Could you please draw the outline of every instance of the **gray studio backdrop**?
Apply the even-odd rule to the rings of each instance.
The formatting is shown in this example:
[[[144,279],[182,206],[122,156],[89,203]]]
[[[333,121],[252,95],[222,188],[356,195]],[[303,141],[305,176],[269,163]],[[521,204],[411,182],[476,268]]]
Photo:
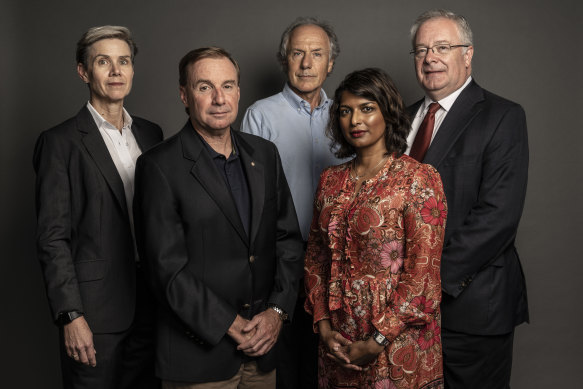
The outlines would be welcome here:
[[[553,388],[576,387],[581,378],[582,260],[578,243],[583,242],[582,148],[583,66],[581,50],[583,11],[580,1],[411,1],[395,0],[373,1],[330,1],[300,0],[279,3],[273,0],[239,1],[38,1],[0,0],[0,169],[1,173],[0,342],[4,362],[0,366],[1,387],[60,388],[57,330],[50,317],[34,246],[34,177],[31,160],[34,143],[40,132],[74,115],[88,99],[87,89],[75,73],[74,49],[79,36],[90,26],[106,24],[126,25],[134,32],[140,51],[136,59],[134,85],[126,105],[130,113],[159,122],[167,137],[178,131],[187,119],[178,95],[177,62],[188,50],[207,45],[223,46],[239,60],[242,73],[239,119],[251,102],[278,92],[285,82],[274,58],[283,28],[298,16],[317,15],[331,22],[336,28],[342,50],[333,73],[324,86],[330,95],[347,72],[372,65],[389,71],[409,105],[422,96],[414,75],[407,29],[416,16],[428,8],[445,7],[467,16],[475,34],[474,77],[483,87],[522,104],[527,113],[531,158],[527,199],[518,237],[518,246],[528,283],[532,323],[517,328],[512,382],[514,388]]]

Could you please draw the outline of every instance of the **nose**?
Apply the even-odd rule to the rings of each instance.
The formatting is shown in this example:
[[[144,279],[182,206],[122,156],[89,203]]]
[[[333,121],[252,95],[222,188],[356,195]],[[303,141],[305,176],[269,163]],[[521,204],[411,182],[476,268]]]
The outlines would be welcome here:
[[[116,76],[121,74],[121,72],[120,67],[118,63],[114,61],[111,66],[110,70],[110,74],[113,76]]]
[[[221,88],[215,88],[213,92],[213,103],[216,105],[221,105],[225,103],[225,98],[224,93]]]
[[[301,66],[302,69],[310,69],[312,66],[312,58],[310,54],[308,53],[302,57]]]
[[[423,60],[423,61],[427,63],[436,61],[437,56],[436,55],[433,48],[429,48]]]
[[[354,110],[351,114],[350,122],[351,122],[352,127],[355,127],[362,122],[361,117],[361,116],[358,110]]]

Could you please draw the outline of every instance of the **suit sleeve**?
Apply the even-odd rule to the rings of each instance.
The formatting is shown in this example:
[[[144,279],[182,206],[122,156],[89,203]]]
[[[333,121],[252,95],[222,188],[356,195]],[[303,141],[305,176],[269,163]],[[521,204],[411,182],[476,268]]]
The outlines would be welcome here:
[[[71,198],[67,156],[63,142],[53,134],[45,132],[38,139],[34,151],[33,164],[36,175],[36,203],[37,225],[36,235],[37,253],[41,266],[53,319],[57,319],[59,313],[73,311],[84,312],[72,256],[71,243]]]
[[[277,204],[278,212],[276,231],[276,250],[277,262],[274,288],[269,299],[269,303],[273,303],[285,310],[291,319],[292,318],[297,297],[299,281],[302,275],[303,260],[302,256],[303,250],[303,243],[292,198],[285,176],[277,148],[273,145],[276,163],[277,194],[278,198]]]
[[[173,312],[189,330],[193,331],[202,339],[212,345],[218,344],[236,317],[237,312],[227,303],[209,288],[187,268],[188,255],[184,229],[175,194],[164,173],[155,162],[145,154],[138,159],[135,180],[134,214],[136,226],[136,236],[140,257],[143,262],[155,294],[163,306]]]
[[[498,121],[490,125],[497,126],[483,153],[481,178],[478,198],[465,219],[463,225],[456,229],[447,240],[442,257],[442,289],[446,293],[456,298],[472,281],[476,274],[492,262],[513,245],[515,238],[525,199],[528,170],[528,146],[526,122],[524,111],[519,105],[512,104],[501,114],[493,119]],[[450,212],[454,212],[450,205]]]

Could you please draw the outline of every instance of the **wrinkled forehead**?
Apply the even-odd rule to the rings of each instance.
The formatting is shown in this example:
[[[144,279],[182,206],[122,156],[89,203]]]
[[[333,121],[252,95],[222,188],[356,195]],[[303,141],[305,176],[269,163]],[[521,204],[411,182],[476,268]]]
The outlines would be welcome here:
[[[233,63],[227,57],[210,57],[200,59],[195,62],[188,65],[188,81],[191,83],[197,83],[201,81],[206,81],[217,85],[221,85],[229,81],[233,81],[238,85],[238,81],[237,71]]]
[[[290,39],[289,44],[290,43],[288,50],[293,48],[293,46],[300,45],[306,45],[306,44],[326,50],[329,50],[330,46],[330,42],[327,33],[320,27],[316,25],[309,24],[296,27],[292,32],[289,39]]]

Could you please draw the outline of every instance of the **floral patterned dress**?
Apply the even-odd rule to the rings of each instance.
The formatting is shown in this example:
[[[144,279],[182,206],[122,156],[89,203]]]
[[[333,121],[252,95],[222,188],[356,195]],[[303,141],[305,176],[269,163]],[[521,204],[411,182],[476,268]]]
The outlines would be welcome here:
[[[318,320],[329,319],[333,329],[352,341],[366,340],[377,329],[391,342],[363,372],[344,369],[326,356],[325,346],[320,342],[319,351],[319,388],[443,388],[443,379],[439,305],[441,300],[440,273],[440,262],[446,218],[446,202],[440,177],[434,168],[404,155],[398,158],[391,156],[376,176],[364,182],[355,196],[355,183],[350,177],[350,162],[329,168],[322,173],[314,204],[314,212],[305,260],[306,310],[314,316],[314,331],[318,331]]]

